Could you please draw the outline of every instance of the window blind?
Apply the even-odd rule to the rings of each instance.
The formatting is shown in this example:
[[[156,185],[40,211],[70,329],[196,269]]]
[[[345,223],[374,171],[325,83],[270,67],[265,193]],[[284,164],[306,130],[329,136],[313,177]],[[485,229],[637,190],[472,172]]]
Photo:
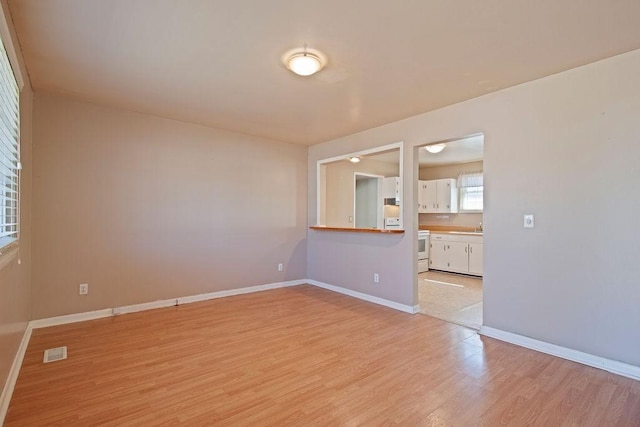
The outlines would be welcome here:
[[[458,178],[457,184],[459,189],[460,199],[460,209],[463,211],[483,211],[483,172],[471,172],[469,173],[461,173]]]
[[[19,153],[19,89],[8,58],[4,45],[0,39],[0,242],[4,243],[7,238],[17,238],[19,230],[19,172],[21,168]]]

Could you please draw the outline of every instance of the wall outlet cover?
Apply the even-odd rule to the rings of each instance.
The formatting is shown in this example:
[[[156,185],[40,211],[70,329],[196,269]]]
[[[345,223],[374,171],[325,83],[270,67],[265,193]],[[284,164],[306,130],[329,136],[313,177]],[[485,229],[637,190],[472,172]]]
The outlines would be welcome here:
[[[524,228],[534,228],[534,215],[532,214],[525,214],[523,220],[523,224]]]

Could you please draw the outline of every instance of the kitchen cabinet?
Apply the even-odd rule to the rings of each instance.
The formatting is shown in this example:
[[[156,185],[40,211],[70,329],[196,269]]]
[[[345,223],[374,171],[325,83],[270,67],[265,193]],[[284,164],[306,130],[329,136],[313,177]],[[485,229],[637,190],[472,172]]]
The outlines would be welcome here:
[[[469,273],[474,275],[483,276],[483,243],[469,243]]]
[[[430,238],[429,261],[429,268],[439,270],[447,270],[449,262],[448,261],[448,254],[446,250],[447,241],[435,241],[433,233]]]
[[[482,266],[483,262],[482,237],[483,236],[439,233],[432,233],[430,239],[430,269],[482,276],[483,272]]]
[[[427,181],[419,180],[418,197],[418,213],[425,213],[429,212],[428,207],[429,203],[435,203],[436,195],[436,186],[435,181]]]
[[[399,177],[385,177],[383,180],[383,199],[395,199],[398,203],[400,199],[400,181]]]
[[[456,185],[456,180],[452,178],[433,180],[419,181],[418,202],[418,213],[458,213],[458,191]]]

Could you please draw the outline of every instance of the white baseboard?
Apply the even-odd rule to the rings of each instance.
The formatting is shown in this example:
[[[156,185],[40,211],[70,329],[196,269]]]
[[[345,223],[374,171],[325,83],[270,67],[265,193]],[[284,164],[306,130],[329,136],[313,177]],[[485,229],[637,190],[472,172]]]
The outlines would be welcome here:
[[[374,303],[398,310],[410,314],[414,314],[418,312],[415,307],[399,303],[385,299],[373,296],[345,288],[314,280],[307,280],[306,283],[322,288],[370,302]]]
[[[597,368],[636,380],[640,380],[640,366],[633,365],[601,357],[538,340],[521,335],[485,326],[482,326],[479,333],[486,336],[527,348]]]
[[[274,283],[214,292],[174,298],[144,303],[73,314],[33,320],[28,325],[34,329],[104,318],[122,314],[131,313],[203,301],[237,295],[263,291],[305,284],[309,284],[329,290],[399,310],[408,313],[414,314],[420,311],[418,305],[413,307],[344,288],[313,280],[300,279],[291,281]]]
[[[303,279],[291,281],[274,283],[208,293],[182,297],[168,299],[119,307],[103,309],[94,311],[40,319],[31,321],[30,326],[34,329],[103,318],[121,314],[138,312],[143,311],[202,301],[219,298],[250,293],[292,286],[308,283]]]
[[[34,320],[29,322],[30,326],[34,329],[79,322],[98,319],[113,316],[113,310],[109,308],[110,309],[104,309],[93,311],[73,314],[53,317]]]
[[[263,291],[287,287],[301,285],[309,282],[305,279],[304,279],[268,284],[242,288],[216,292],[178,298],[178,303],[183,304],[231,296]]]
[[[32,332],[32,328],[29,321],[26,328],[14,359],[4,386],[0,395],[0,426],[3,425],[8,409],[12,394],[13,393],[18,376],[28,345]]]

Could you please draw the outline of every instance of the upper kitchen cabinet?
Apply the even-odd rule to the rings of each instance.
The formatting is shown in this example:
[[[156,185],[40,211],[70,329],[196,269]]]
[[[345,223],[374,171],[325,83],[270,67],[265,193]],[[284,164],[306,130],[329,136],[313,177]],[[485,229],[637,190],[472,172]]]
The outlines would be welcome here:
[[[400,192],[400,181],[399,177],[385,177],[383,180],[383,194],[384,192],[383,199],[394,199],[396,202],[392,204],[397,204],[401,197]]]
[[[456,179],[451,178],[425,181],[419,181],[418,208],[418,213],[458,213],[458,193],[456,185]]]

